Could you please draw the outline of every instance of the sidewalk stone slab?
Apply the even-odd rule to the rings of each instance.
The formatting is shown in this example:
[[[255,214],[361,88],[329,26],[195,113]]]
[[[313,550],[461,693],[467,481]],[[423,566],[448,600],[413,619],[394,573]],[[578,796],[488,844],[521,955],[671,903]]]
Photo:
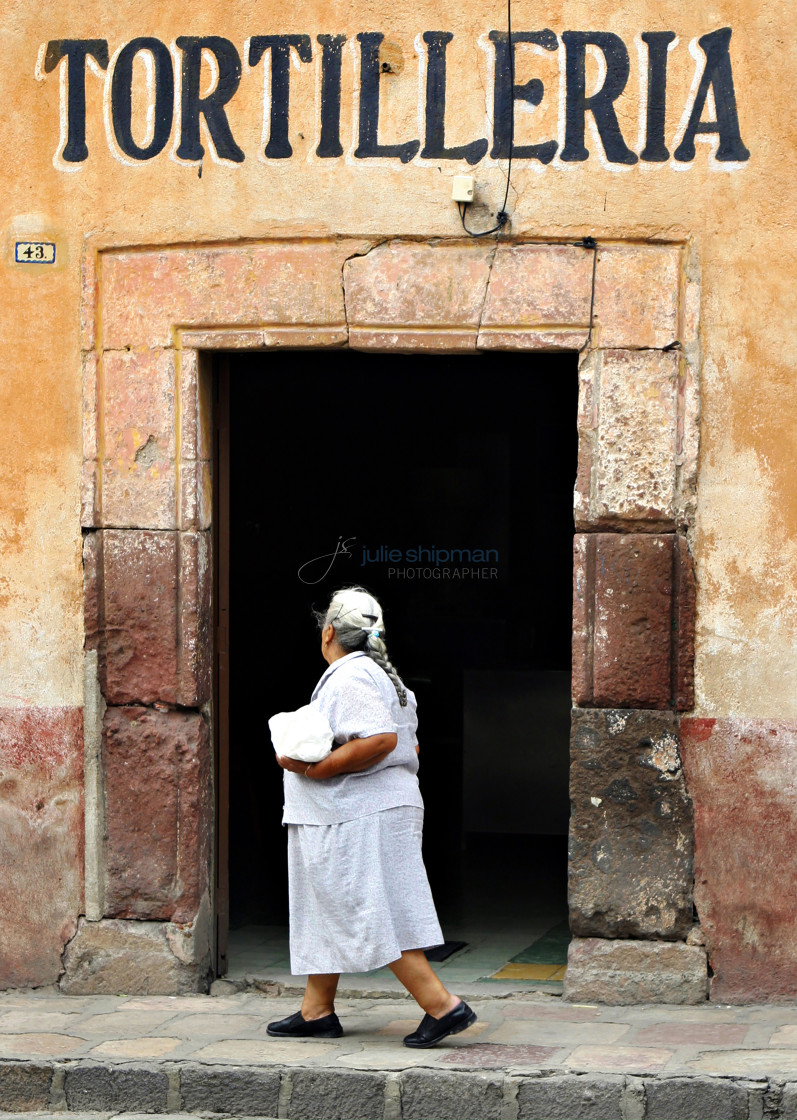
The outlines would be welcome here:
[[[67,1068],[65,1078],[65,1092],[69,1110],[113,1110],[134,1109],[148,1111],[163,1112],[167,1109],[168,1080],[166,1072],[162,1070],[139,1067],[106,1068],[89,1065],[78,1065]]]
[[[676,1023],[658,1024],[642,1028],[636,1032],[633,1038],[634,1043],[645,1045],[652,1044],[678,1046],[692,1043],[700,1045],[711,1044],[737,1045],[744,1042],[749,1030],[746,1024],[700,1023],[694,1024],[680,1022]]]
[[[672,1116],[682,1120],[748,1120],[748,1102],[746,1089],[726,1080],[702,1078],[670,1078],[645,1081],[646,1110],[644,1120],[671,1120]]]
[[[549,1022],[540,1023],[516,1021],[503,1024],[494,1029],[490,1036],[491,1041],[506,1043],[514,1042],[532,1045],[536,1044],[560,1046],[565,1045],[587,1044],[612,1045],[620,1040],[629,1030],[628,1025],[603,1022],[587,1023]]]
[[[412,1070],[401,1075],[401,1100],[403,1120],[498,1120],[502,1114],[503,1088],[499,1079],[472,1073],[453,1074],[434,1071]]]
[[[618,1072],[655,1070],[663,1068],[673,1056],[673,1051],[668,1049],[625,1046],[580,1046],[575,1048],[570,1056],[565,1060],[564,1065],[576,1070],[593,1071],[609,1070]]]
[[[537,1068],[546,1063],[557,1053],[557,1047],[551,1046],[487,1043],[459,1046],[444,1055],[441,1061],[447,1065],[457,1065],[475,1068],[483,1068],[526,1067]]]
[[[109,1040],[93,1048],[88,1055],[92,1057],[115,1057],[129,1059],[153,1059],[167,1056],[184,1044],[184,1040],[179,1038],[134,1038]]]
[[[226,1067],[212,1068],[188,1066],[181,1070],[180,1087],[184,1109],[192,1113],[202,1112],[232,1113],[239,1116],[276,1116],[278,1111],[280,1076],[277,1070],[259,1070],[231,1069]]]
[[[344,1074],[327,1070],[302,1069],[290,1072],[291,1083],[288,1120],[340,1120],[351,1117],[360,1120],[382,1120],[384,1115],[385,1075],[355,1071],[348,1071]]]
[[[65,1056],[83,1048],[86,1042],[83,1038],[66,1034],[62,1035],[46,1033],[41,1034],[31,1033],[0,1035],[0,1057],[34,1056],[44,1058]]]
[[[336,1048],[332,1043],[313,1040],[307,1042],[264,1039],[244,1039],[235,1038],[216,1041],[195,1052],[193,1058],[214,1061],[230,1061],[238,1064],[247,1063],[267,1064],[277,1062],[304,1062],[319,1058],[329,1058]]]
[[[713,1074],[743,1076],[754,1076],[778,1074],[797,1075],[797,1050],[774,1049],[753,1049],[701,1052],[698,1058],[687,1063],[692,1070]]]
[[[565,1076],[561,1075],[524,1080],[518,1087],[518,1120],[597,1120],[617,1120],[621,1115],[623,1077]]]

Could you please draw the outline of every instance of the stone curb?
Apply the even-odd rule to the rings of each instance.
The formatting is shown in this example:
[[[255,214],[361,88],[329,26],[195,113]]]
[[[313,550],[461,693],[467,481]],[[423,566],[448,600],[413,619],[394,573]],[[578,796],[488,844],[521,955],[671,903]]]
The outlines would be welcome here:
[[[128,1113],[278,1118],[282,1120],[582,1120],[797,1120],[797,1081],[767,1078],[719,1077],[694,1074],[638,1075],[566,1072],[519,1074],[497,1070],[470,1071],[415,1069],[394,1072],[315,1067],[263,1067],[164,1062],[118,1065],[84,1061],[56,1062],[0,1060],[0,1114],[41,1112],[83,1116]]]

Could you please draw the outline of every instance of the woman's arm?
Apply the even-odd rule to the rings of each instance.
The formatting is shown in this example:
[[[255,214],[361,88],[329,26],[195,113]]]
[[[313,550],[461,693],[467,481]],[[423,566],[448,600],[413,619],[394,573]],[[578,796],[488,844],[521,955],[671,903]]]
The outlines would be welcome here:
[[[394,750],[397,744],[397,737],[395,733],[384,733],[364,738],[351,740],[336,749],[322,761],[311,765],[283,756],[277,756],[277,762],[283,769],[302,774],[314,779],[325,779],[344,773],[352,773],[368,769],[380,762]]]

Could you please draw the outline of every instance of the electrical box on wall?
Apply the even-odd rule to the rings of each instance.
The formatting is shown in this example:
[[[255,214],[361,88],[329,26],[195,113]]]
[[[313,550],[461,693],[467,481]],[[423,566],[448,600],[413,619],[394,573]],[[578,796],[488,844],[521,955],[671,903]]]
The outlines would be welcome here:
[[[453,177],[452,192],[452,199],[456,202],[460,202],[469,203],[473,201],[475,188],[475,180],[473,176],[461,175]]]

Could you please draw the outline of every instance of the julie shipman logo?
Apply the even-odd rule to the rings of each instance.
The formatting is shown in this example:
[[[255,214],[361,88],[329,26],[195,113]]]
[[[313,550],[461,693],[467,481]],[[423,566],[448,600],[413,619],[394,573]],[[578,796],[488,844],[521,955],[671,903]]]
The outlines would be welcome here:
[[[340,536],[333,550],[305,562],[298,570],[298,579],[307,584],[317,584],[327,577],[334,567],[337,574],[362,574],[362,569],[378,565],[387,568],[387,577],[391,579],[417,580],[440,579],[456,580],[469,579],[498,580],[498,550],[490,548],[460,548],[417,545],[407,548],[396,548],[386,544],[357,546],[355,537]]]

